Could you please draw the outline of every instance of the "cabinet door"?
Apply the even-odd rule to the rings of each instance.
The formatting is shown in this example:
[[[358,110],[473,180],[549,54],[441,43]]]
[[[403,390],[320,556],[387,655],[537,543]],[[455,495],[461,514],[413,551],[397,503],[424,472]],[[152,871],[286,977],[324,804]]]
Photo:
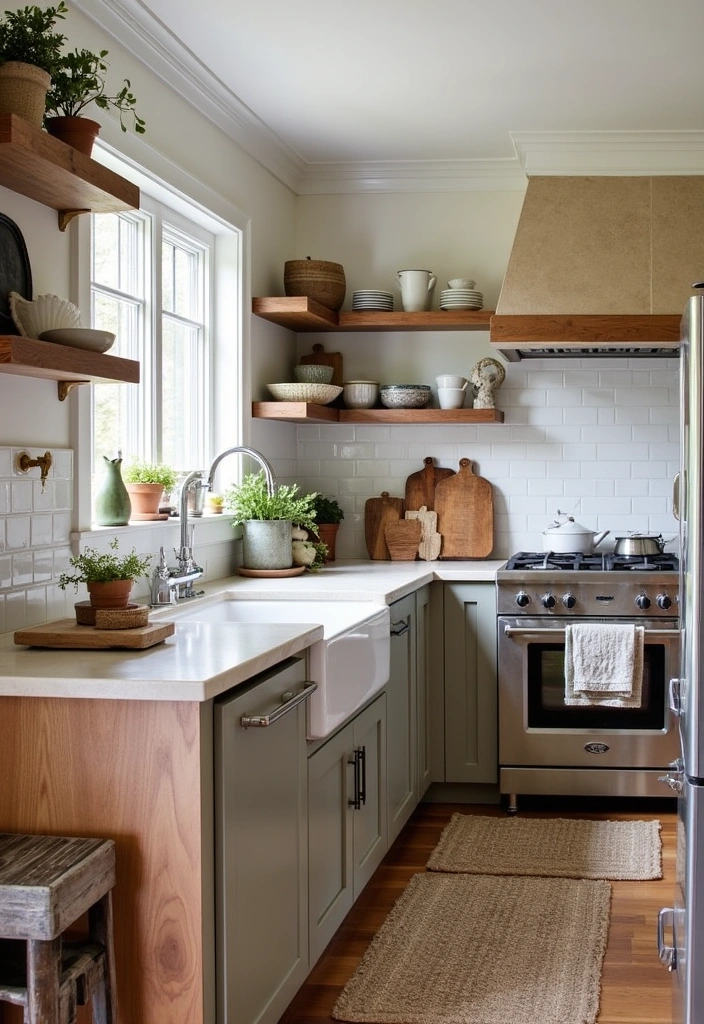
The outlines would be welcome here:
[[[387,711],[385,694],[381,694],[353,720],[353,749],[362,755],[359,776],[361,790],[360,807],[353,811],[353,863],[354,897],[356,899],[382,860],[388,848],[387,805],[387,788],[386,767],[387,763],[386,738]]]
[[[445,619],[444,634],[445,656],[445,750],[447,782],[493,783],[498,780],[496,637],[496,600],[494,583],[467,583],[445,584]]]
[[[281,704],[283,693],[301,690],[304,679],[304,661],[291,659],[283,669],[263,673],[231,698],[215,704],[216,890],[218,1024],[275,1024],[308,974],[308,949],[306,712],[305,703],[294,706],[268,728],[244,728],[240,722],[242,715],[268,715]]]
[[[417,802],[421,800],[431,783],[431,717],[430,710],[431,652],[432,648],[430,633],[430,587],[426,586],[416,592],[416,627],[415,631],[416,675],[417,740],[416,763],[416,778]]]
[[[347,725],[308,758],[309,916],[309,935],[310,967],[316,962],[354,902],[353,863],[353,808],[350,802],[354,792],[353,735],[352,725]]]
[[[393,842],[417,804],[418,794],[416,759],[417,751],[416,629],[416,611],[415,594],[393,603],[390,609],[391,621],[390,677],[386,687],[387,701],[387,782],[389,843]]]

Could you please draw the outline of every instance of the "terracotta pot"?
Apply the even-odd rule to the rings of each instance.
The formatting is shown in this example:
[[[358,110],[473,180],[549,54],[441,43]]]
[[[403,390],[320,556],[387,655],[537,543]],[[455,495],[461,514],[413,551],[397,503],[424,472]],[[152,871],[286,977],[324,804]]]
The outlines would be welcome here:
[[[44,115],[46,96],[51,83],[50,75],[38,66],[15,61],[8,61],[0,67],[0,113],[15,114],[37,127],[41,129]]]
[[[133,580],[116,580],[104,582],[90,582],[86,584],[92,607],[112,609],[127,607],[133,586]]]
[[[159,509],[164,489],[162,485],[153,483],[127,483],[126,488],[130,498],[131,506],[130,520],[144,518],[152,519],[159,516]]]
[[[91,155],[94,142],[100,131],[100,124],[92,119],[81,117],[47,117],[45,121],[46,129],[49,134],[87,156]]]
[[[321,523],[317,525],[317,536],[319,540],[327,545],[328,553],[324,560],[326,563],[335,560],[336,550],[336,538],[340,523],[330,524]]]

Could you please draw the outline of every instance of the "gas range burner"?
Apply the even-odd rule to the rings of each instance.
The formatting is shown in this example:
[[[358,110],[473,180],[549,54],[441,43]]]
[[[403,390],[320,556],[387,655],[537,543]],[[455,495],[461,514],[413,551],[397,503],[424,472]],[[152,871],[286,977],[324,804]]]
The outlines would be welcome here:
[[[679,567],[677,556],[668,553],[644,556],[627,556],[604,552],[588,554],[577,552],[564,553],[560,552],[519,552],[508,560],[505,570],[537,571],[544,570],[601,572],[620,571],[654,571],[677,572]]]

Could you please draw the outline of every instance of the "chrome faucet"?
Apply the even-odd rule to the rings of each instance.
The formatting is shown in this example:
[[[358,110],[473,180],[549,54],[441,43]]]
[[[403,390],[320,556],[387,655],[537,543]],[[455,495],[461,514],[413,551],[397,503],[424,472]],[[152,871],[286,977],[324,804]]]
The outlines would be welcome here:
[[[195,561],[193,554],[193,538],[194,526],[188,524],[188,492],[200,486],[204,490],[212,490],[216,468],[226,456],[236,453],[248,455],[260,465],[265,475],[268,496],[274,495],[275,484],[273,470],[264,456],[256,450],[246,446],[234,446],[220,453],[212,462],[205,482],[201,471],[193,471],[185,479],[181,488],[179,507],[180,529],[180,546],[175,551],[177,565],[168,566],[163,546],[160,550],[159,562],[152,575],[150,604],[156,607],[199,596],[204,592],[193,590],[193,582],[203,575],[203,570]]]

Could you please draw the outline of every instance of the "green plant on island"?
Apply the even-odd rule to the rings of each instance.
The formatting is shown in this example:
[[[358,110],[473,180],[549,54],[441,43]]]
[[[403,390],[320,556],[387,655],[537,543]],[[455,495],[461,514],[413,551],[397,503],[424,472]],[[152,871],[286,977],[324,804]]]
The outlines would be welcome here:
[[[132,552],[121,556],[115,553],[119,547],[118,537],[114,537],[110,544],[111,552],[103,553],[92,547],[87,547],[84,551],[68,560],[74,572],[61,573],[57,584],[62,590],[71,585],[78,589],[79,584],[98,582],[109,582],[117,580],[130,580],[134,582],[140,578],[148,575],[151,554],[141,558],[133,547]]]
[[[105,49],[96,54],[86,49],[75,49],[68,53],[60,55],[52,72],[52,81],[46,100],[45,117],[78,117],[90,103],[94,103],[98,108],[106,110],[112,107],[119,113],[120,126],[124,133],[128,130],[123,118],[127,115],[133,119],[132,125],[136,134],[145,134],[145,121],[137,115],[135,108],[136,98],[131,91],[131,81],[125,77],[123,87],[113,95],[107,94],[106,77],[108,66],[104,59],[109,52]]]
[[[142,461],[135,460],[125,467],[122,473],[123,479],[126,483],[135,484],[141,483],[160,484],[166,493],[170,493],[177,481],[177,474],[170,466],[163,464],[153,464]]]
[[[344,511],[333,496],[324,496],[318,492],[314,497],[314,506],[316,524],[336,524],[341,522],[344,517]]]
[[[276,485],[272,496],[268,492],[264,473],[247,474],[240,484],[232,487],[225,491],[225,508],[233,517],[233,525],[239,525],[250,520],[288,520],[314,532],[315,524],[313,503],[316,493],[298,496],[299,489],[298,485]]]
[[[57,6],[43,9],[34,5],[14,11],[4,11],[4,15],[0,22],[0,65],[10,62],[19,62],[35,66],[53,76],[61,58],[61,52],[65,39],[65,35],[52,31],[57,19],[63,19],[69,10],[61,0]]]

